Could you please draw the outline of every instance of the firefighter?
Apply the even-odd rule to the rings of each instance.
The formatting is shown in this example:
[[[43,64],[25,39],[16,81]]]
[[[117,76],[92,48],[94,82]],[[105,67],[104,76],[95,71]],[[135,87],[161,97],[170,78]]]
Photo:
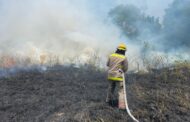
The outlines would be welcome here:
[[[128,69],[128,61],[126,57],[125,58],[125,53],[127,49],[126,45],[124,44],[120,44],[117,48],[116,52],[110,55],[107,62],[108,70],[108,78],[109,84],[107,93],[106,102],[107,103],[112,106],[114,98],[113,97],[117,86],[117,97],[116,101],[118,101],[118,105],[117,103],[119,109],[124,110],[126,109],[124,96],[123,79],[123,74],[121,73],[125,73]]]

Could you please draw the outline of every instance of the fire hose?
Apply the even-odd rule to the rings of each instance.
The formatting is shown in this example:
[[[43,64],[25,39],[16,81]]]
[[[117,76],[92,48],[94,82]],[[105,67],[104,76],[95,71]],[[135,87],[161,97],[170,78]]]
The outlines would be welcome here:
[[[135,122],[139,122],[131,113],[128,106],[127,97],[126,90],[125,77],[125,73],[121,73],[123,74],[123,80],[124,94],[125,104],[126,110],[128,114]]]

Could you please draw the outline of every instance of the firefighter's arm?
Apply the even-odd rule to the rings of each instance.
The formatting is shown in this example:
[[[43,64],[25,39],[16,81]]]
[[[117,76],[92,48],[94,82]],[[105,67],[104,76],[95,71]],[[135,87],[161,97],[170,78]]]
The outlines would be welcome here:
[[[128,61],[126,57],[125,60],[123,62],[123,70],[125,73],[128,69]]]

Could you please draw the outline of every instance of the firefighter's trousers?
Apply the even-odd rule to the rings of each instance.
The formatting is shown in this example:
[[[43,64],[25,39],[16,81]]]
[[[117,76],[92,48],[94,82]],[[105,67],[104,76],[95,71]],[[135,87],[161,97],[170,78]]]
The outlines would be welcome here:
[[[108,102],[114,100],[114,94],[116,91],[116,94],[118,102],[118,108],[121,109],[125,109],[125,101],[124,96],[125,98],[124,91],[123,82],[121,81],[115,81],[109,80],[109,84],[107,93],[106,102]]]

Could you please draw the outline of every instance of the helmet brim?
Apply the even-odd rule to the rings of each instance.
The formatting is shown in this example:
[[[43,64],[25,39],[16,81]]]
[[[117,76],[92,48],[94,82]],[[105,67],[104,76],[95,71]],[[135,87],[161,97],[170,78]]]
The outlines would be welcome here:
[[[116,48],[120,50],[126,51],[126,49],[124,48]]]

